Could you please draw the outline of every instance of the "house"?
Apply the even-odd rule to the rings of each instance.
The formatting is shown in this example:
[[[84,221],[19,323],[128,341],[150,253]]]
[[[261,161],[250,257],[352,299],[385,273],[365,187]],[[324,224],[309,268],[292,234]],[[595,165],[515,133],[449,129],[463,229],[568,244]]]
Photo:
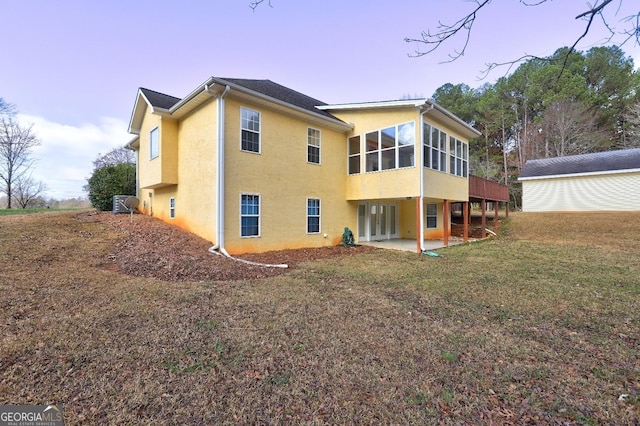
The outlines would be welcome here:
[[[137,185],[140,211],[176,225],[209,240],[221,251],[233,254],[295,248],[332,246],[340,243],[345,227],[352,230],[357,242],[402,238],[416,240],[416,251],[422,250],[424,240],[446,238],[450,231],[450,203],[469,203],[468,140],[481,134],[447,110],[427,99],[330,105],[268,80],[257,80],[211,77],[182,99],[143,88],[138,89],[128,131],[136,136],[126,145],[137,152]]]
[[[611,211],[640,210],[640,148],[629,149],[534,160],[528,160],[522,170],[518,180],[522,182],[522,204],[524,212],[577,211]]]

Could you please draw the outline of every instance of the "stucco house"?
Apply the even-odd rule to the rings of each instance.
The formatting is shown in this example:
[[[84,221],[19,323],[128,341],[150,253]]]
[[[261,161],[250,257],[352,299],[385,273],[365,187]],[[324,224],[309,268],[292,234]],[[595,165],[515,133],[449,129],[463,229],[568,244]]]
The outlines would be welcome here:
[[[128,131],[136,136],[126,145],[137,153],[139,211],[171,223],[211,241],[218,250],[232,254],[294,248],[339,245],[345,226],[352,230],[357,242],[399,238],[414,239],[417,252],[425,240],[443,238],[449,234],[450,203],[469,203],[468,140],[479,135],[478,131],[432,101],[423,99],[330,105],[268,80],[257,80],[211,77],[186,96],[179,98],[142,88],[138,90]]]
[[[640,148],[630,149],[533,160],[526,161],[518,180],[522,182],[522,204],[524,212],[583,211],[640,211]]]

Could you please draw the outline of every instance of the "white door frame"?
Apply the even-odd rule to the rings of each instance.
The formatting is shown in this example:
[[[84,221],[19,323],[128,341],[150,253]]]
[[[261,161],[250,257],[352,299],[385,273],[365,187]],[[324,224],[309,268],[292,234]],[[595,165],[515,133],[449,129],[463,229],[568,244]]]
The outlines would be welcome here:
[[[385,240],[399,238],[399,203],[395,202],[387,202],[370,201],[366,202],[360,202],[358,208],[358,241],[368,241]],[[364,215],[362,210],[364,207]],[[361,222],[364,218],[364,223]]]

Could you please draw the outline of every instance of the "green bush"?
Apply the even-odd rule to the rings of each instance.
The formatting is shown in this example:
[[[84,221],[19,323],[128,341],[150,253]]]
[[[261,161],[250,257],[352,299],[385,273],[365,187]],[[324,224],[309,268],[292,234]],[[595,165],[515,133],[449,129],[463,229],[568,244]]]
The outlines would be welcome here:
[[[108,165],[95,169],[92,175],[88,180],[88,197],[94,207],[101,211],[109,211],[113,209],[113,195],[135,195],[136,186],[135,177],[135,165],[128,163],[121,163],[114,165]]]

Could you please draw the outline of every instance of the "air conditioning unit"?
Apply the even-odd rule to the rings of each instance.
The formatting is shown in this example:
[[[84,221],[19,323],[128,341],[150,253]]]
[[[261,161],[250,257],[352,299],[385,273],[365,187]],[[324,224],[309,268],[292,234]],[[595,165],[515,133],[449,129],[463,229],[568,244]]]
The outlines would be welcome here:
[[[124,213],[131,213],[138,205],[139,201],[136,197],[129,195],[115,195],[113,198],[113,214]]]

